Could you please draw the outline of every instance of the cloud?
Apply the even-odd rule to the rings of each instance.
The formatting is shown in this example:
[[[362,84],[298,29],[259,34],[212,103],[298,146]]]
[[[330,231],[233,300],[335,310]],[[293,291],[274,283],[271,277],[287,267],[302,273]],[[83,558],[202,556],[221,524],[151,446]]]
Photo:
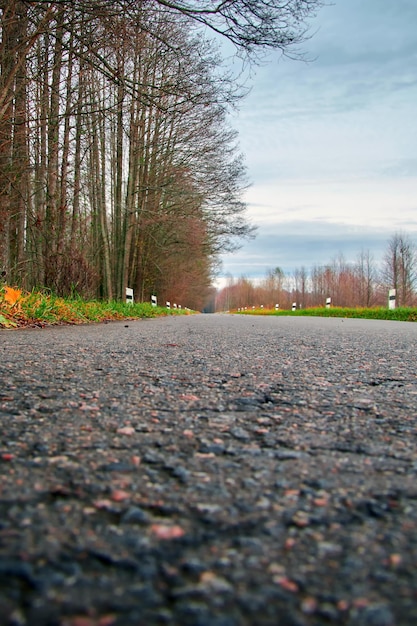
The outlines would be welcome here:
[[[316,23],[321,26],[305,45],[315,60],[310,63],[295,62],[287,59],[279,61],[272,55],[269,64],[260,68],[254,79],[252,92],[242,104],[241,111],[233,122],[238,128],[251,175],[255,181],[270,178],[274,167],[285,176],[292,170],[296,176],[306,168],[315,176],[320,163],[335,172],[345,169],[375,171],[391,165],[393,158],[411,158],[415,157],[416,133],[415,103],[417,99],[417,39],[415,25],[417,21],[417,2],[380,0],[348,0],[336,0],[335,4],[322,8],[311,28],[314,33]]]
[[[337,66],[352,64],[386,64],[409,58],[416,53],[416,37],[415,24],[417,20],[417,6],[414,0],[365,0],[348,0],[336,0],[323,8],[312,22],[311,29],[314,35],[308,43],[311,50],[322,65]]]
[[[222,275],[245,276],[249,278],[259,278],[264,276],[267,270],[280,266],[286,274],[292,274],[296,268],[305,267],[308,271],[314,266],[328,265],[332,259],[342,254],[347,262],[354,263],[361,250],[369,250],[373,255],[376,262],[381,260],[389,238],[392,233],[382,229],[348,227],[343,223],[332,223],[316,220],[299,222],[286,222],[279,225],[270,225],[270,229],[263,229],[255,241],[248,242],[242,249],[232,255],[224,255],[223,260],[223,268]]]
[[[399,222],[406,223],[411,230],[416,229],[417,209],[417,176],[397,177],[390,177],[386,174],[382,177],[355,176],[350,172],[344,176],[323,178],[315,176],[308,178],[301,177],[286,178],[260,183],[247,190],[246,199],[249,205],[248,214],[251,220],[264,229],[271,229],[276,225],[280,229],[283,222],[308,222],[345,223],[347,227],[370,227],[378,229],[394,230],[398,228]]]

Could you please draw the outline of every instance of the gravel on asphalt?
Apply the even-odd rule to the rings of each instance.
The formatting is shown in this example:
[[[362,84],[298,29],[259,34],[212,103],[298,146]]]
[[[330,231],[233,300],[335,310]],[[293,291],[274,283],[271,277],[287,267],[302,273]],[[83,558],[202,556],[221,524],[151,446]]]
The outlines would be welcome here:
[[[417,381],[416,372],[417,326],[411,323],[316,318],[199,315],[140,321],[0,332],[0,626],[247,626],[319,626],[332,623],[350,626],[408,626],[417,623],[417,463],[416,447]]]

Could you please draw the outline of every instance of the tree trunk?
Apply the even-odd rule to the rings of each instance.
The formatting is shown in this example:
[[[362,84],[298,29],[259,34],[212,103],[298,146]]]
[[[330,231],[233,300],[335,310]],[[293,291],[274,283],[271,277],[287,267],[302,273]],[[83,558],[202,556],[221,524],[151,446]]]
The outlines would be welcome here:
[[[13,124],[15,61],[15,48],[17,21],[16,8],[16,2],[2,3],[2,15],[1,28],[2,38],[0,51],[1,55],[0,62],[1,66],[0,77],[0,279],[4,278],[9,281],[10,263],[10,208],[12,148]]]

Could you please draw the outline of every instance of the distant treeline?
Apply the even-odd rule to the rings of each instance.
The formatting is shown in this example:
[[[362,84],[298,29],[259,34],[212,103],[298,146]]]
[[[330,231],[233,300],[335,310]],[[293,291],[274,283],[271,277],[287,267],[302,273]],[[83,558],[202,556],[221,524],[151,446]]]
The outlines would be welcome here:
[[[362,307],[387,306],[389,289],[396,289],[396,306],[417,306],[417,246],[408,235],[400,232],[395,234],[389,239],[382,262],[377,264],[369,250],[362,250],[354,263],[348,263],[341,253],[324,266],[313,266],[309,271],[304,267],[297,268],[289,277],[278,267],[268,270],[264,278],[260,281],[251,280],[243,276],[239,278],[230,278],[226,286],[217,293],[216,302],[216,310],[221,311],[249,307],[259,307],[272,308],[278,305],[283,309],[290,309],[295,302],[298,309],[326,305],[326,298],[331,298],[332,305],[344,307]]]

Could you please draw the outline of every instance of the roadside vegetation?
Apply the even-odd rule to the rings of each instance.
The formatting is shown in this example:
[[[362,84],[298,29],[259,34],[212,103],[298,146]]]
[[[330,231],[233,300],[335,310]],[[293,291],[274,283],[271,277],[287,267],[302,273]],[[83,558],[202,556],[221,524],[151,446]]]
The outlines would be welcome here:
[[[254,315],[296,316],[311,316],[328,317],[351,318],[378,319],[402,321],[417,322],[417,308],[413,307],[401,307],[394,309],[390,309],[382,307],[365,308],[363,307],[354,308],[340,307],[312,307],[312,308],[293,310],[280,310],[260,308],[233,311],[234,313]]]
[[[62,298],[51,293],[34,291],[25,293],[18,289],[6,286],[0,289],[0,329],[9,329],[25,327],[43,327],[48,325],[69,324],[79,324],[117,320],[148,318],[167,315],[190,314],[189,309],[169,309],[164,307],[154,306],[149,303],[142,303],[132,304],[123,302],[90,300],[86,301],[80,298]]]

